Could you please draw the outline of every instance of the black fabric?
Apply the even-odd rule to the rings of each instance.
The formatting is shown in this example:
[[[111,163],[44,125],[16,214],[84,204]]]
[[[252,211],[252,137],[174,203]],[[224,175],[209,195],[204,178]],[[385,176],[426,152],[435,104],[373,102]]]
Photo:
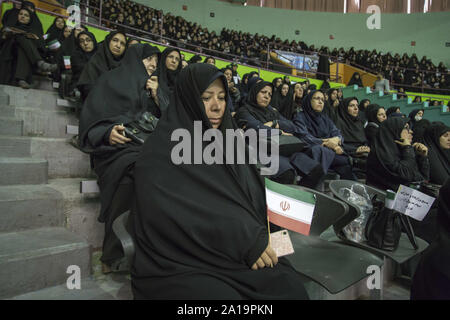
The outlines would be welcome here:
[[[399,109],[399,107],[391,107],[387,109],[386,114],[388,118],[394,114],[395,114],[397,109]]]
[[[56,17],[53,22],[51,26],[47,29],[46,34],[48,35],[46,40],[45,41],[47,44],[51,42],[53,40],[57,40],[61,43],[65,42],[64,41],[64,28],[67,26],[63,18],[64,24],[64,25],[62,29],[58,29],[56,25],[56,20],[60,17]]]
[[[416,142],[424,143],[424,137],[426,129],[431,125],[431,122],[430,121],[426,119],[422,119],[421,121],[417,122],[417,123],[414,128],[413,136],[413,140],[414,144]]]
[[[78,81],[85,66],[93,56],[94,56],[98,49],[98,45],[95,37],[91,32],[83,31],[79,33],[76,44],[77,44],[77,47],[73,54],[71,58],[72,78],[72,82],[76,85]],[[90,52],[85,52],[81,47],[79,41],[80,36],[83,34],[89,36],[94,44],[94,49]]]
[[[414,130],[416,125],[422,120],[417,121],[416,122],[415,117],[420,111],[425,112],[425,110],[423,109],[415,109],[410,113],[408,117],[410,121],[410,126],[412,130]]]
[[[365,134],[370,146],[373,142],[378,132],[380,124],[381,124],[378,119],[377,115],[380,109],[384,109],[383,107],[377,104],[372,104],[367,107],[367,121],[368,121],[367,125],[365,129]]]
[[[126,37],[124,33],[116,31],[113,31],[106,37],[104,41],[100,44],[98,49],[94,56],[90,59],[88,63],[83,70],[77,85],[85,87],[90,91],[96,82],[99,77],[103,74],[120,66],[122,58],[123,58],[126,52],[125,50],[123,55],[119,57],[114,57],[109,48],[109,44],[112,39],[116,34],[121,33]]]
[[[306,123],[308,130],[314,137],[322,139],[324,138],[328,138],[330,133],[335,126],[332,120],[323,112],[317,112],[313,110],[311,103],[312,98],[316,91],[311,91],[308,95],[304,97],[302,105],[304,117],[305,117]]]
[[[344,138],[344,146],[348,146],[351,150],[349,151],[355,151],[353,150],[360,146],[367,145],[367,139],[365,133],[364,127],[364,123],[360,120],[359,116],[355,117],[351,116],[348,112],[348,107],[351,101],[355,100],[358,101],[357,97],[351,97],[345,99],[343,103],[339,105],[338,110],[338,114],[339,118],[336,125],[340,130]]]
[[[35,34],[40,37],[42,37],[43,33],[43,29],[42,24],[39,18],[36,13],[29,10],[32,20],[31,18],[31,31],[28,31]],[[24,1],[23,0],[21,9],[22,8],[32,7],[35,11],[36,9],[34,3],[28,1]]]
[[[323,112],[326,115],[336,124],[338,121],[338,110],[339,106],[337,107],[333,107],[335,100],[332,100],[331,99],[332,94],[334,91],[338,91],[336,88],[332,88],[327,91],[328,99],[325,103],[324,107]],[[342,103],[337,99],[339,102],[340,105]]]
[[[162,52],[161,56],[156,73],[158,77],[158,88],[157,92],[159,100],[159,104],[160,109],[164,112],[168,108],[170,96],[172,95],[176,80],[178,75],[182,69],[181,56],[181,52],[177,49],[168,47]],[[166,61],[168,55],[176,50],[180,55],[180,61],[177,70],[170,70],[167,68]]]
[[[168,111],[164,113],[155,132],[146,142],[135,168],[135,184],[137,200],[137,210],[135,219],[136,253],[132,270],[132,286],[135,299],[174,299],[185,297],[192,299],[204,298],[204,289],[198,286],[212,286],[216,292],[211,293],[211,299],[303,299],[308,298],[296,273],[282,258],[276,267],[254,271],[249,269],[268,245],[267,219],[264,186],[255,167],[247,165],[189,164],[174,165],[171,159],[171,153],[177,142],[171,140],[172,131],[183,128],[194,136],[194,121],[201,121],[204,130],[212,127],[205,112],[201,94],[213,81],[219,78],[227,89],[227,81],[217,68],[208,64],[193,64],[181,70]],[[219,130],[235,129],[228,106]]]
[[[112,197],[123,175],[132,168],[141,147],[132,142],[121,145],[110,145],[108,139],[111,128],[117,124],[126,124],[138,119],[142,113],[147,111],[149,98],[145,86],[149,76],[141,60],[160,51],[155,47],[138,44],[128,50],[121,66],[114,70],[101,76],[83,105],[80,121],[79,143],[81,150],[93,156],[94,168],[99,178],[99,184],[101,192],[101,212],[99,220],[103,222]]]
[[[429,175],[429,162],[428,157],[416,156],[415,152],[412,146],[400,146],[394,141],[401,139],[401,133],[407,123],[407,119],[395,117],[388,119],[381,124],[377,136],[373,142],[371,152],[368,159],[367,166],[367,183],[383,189],[389,188],[395,191],[398,189],[399,184],[404,184],[408,185],[413,182],[420,182],[428,179]]]
[[[437,237],[424,253],[414,275],[411,290],[411,300],[450,300],[450,209],[450,178],[440,190],[440,195],[438,201],[438,214],[437,214],[439,230]]]
[[[280,113],[282,115],[287,119],[292,119],[294,103],[293,98],[294,93],[294,89],[293,86],[289,86],[289,88],[286,96],[283,96],[281,92],[282,86],[283,88],[284,83],[283,83],[275,90],[274,88],[272,98],[271,105],[277,109]]]
[[[430,176],[431,182],[442,185],[449,179],[450,175],[450,149],[443,149],[440,145],[439,139],[445,133],[450,131],[450,128],[442,123],[433,123],[425,130],[424,137],[423,141],[429,149],[430,169]],[[422,122],[426,120],[422,120]]]

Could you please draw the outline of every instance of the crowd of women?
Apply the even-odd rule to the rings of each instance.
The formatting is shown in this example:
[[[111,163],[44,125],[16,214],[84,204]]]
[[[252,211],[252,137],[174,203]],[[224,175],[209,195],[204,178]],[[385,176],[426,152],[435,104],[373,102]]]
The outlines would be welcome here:
[[[238,56],[235,60],[257,66],[264,66],[268,55],[261,53],[270,45],[271,50],[280,50],[301,53],[327,55],[332,57],[333,61],[340,61],[359,67],[363,67],[377,74],[382,74],[384,78],[389,80],[395,89],[401,88],[406,91],[442,94],[450,94],[450,74],[443,61],[437,65],[425,56],[419,59],[416,54],[412,55],[377,51],[364,50],[337,48],[331,49],[325,46],[317,47],[313,45],[308,46],[304,41],[283,40],[274,35],[270,37],[223,28],[219,35],[198,24],[187,21],[181,17],[176,17],[168,13],[163,16],[161,11],[131,1],[103,0],[102,14],[105,25],[114,29],[125,28],[128,33],[149,37],[153,40],[160,40],[161,31],[164,37],[172,39],[167,42],[178,47],[187,48],[194,51],[202,50],[204,54],[218,56],[231,60],[230,55]],[[98,8],[101,3],[90,0],[90,5]],[[93,14],[98,16],[100,10],[96,9]],[[152,35],[138,32],[142,30]],[[129,27],[136,29],[127,29]]]
[[[120,31],[113,31],[99,44],[85,27],[65,33],[64,22],[56,18],[45,40],[58,39],[62,41],[61,51],[45,52],[29,34],[36,35],[35,15],[25,1],[22,7],[8,13],[8,19],[14,20],[12,32],[2,43],[2,58],[4,44],[23,52],[23,58],[28,64],[25,73],[19,61],[11,75],[14,81],[28,81],[34,68],[47,69],[55,74],[63,71],[68,64],[57,59],[70,51],[72,68],[77,65],[79,77],[74,86],[79,89],[83,102],[80,119],[79,148],[91,156],[91,164],[98,177],[101,203],[100,221],[106,223],[102,257],[105,272],[131,270],[134,298],[184,299],[308,299],[307,294],[295,268],[282,258],[277,258],[269,242],[264,186],[259,170],[255,165],[226,163],[222,164],[174,165],[171,154],[176,143],[171,134],[178,129],[185,129],[194,136],[194,121],[201,122],[203,130],[254,129],[266,131],[266,138],[274,135],[295,140],[295,149],[279,156],[279,170],[269,178],[284,184],[296,184],[321,190],[327,174],[349,180],[366,179],[368,184],[384,190],[389,189],[397,190],[399,185],[430,183],[443,186],[450,176],[450,128],[439,122],[430,123],[424,119],[425,110],[415,110],[407,117],[396,107],[386,108],[354,97],[343,97],[341,90],[332,88],[324,92],[306,82],[292,84],[288,77],[265,81],[255,72],[244,75],[241,82],[233,65],[220,71],[214,66],[215,60],[208,57],[203,63],[197,58],[186,64],[179,49],[167,48],[161,53],[158,48],[129,39]],[[441,210],[415,226],[417,235],[433,244],[421,269],[436,268],[443,271],[438,281],[449,281],[448,270],[448,210]],[[133,213],[128,226],[137,246],[133,265],[129,266],[119,241],[112,231],[112,223],[121,213],[131,209]],[[417,297],[427,297],[426,283],[418,278]],[[437,252],[442,255],[444,263],[440,265],[433,264]],[[41,62],[46,53],[56,64]],[[442,200],[442,208],[448,205],[448,196]],[[24,25],[25,33],[14,31]],[[426,270],[421,277],[431,276]]]

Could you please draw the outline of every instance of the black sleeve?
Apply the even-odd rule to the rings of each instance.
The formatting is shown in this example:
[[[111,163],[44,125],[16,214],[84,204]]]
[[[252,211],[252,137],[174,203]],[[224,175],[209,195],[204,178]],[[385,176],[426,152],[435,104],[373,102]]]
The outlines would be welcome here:
[[[424,170],[428,170],[427,176],[429,176],[429,165],[428,158],[422,159],[420,164],[416,159],[416,155],[413,146],[406,146],[402,148],[401,160],[393,164],[392,171],[397,173],[400,177],[406,181],[411,182],[416,182],[424,180],[425,178],[421,173],[422,165]]]

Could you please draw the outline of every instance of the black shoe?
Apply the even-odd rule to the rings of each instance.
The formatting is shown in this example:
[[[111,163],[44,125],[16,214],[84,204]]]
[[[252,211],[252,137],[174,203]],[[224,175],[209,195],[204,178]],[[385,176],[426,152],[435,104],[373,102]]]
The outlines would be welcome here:
[[[317,165],[309,174],[301,179],[299,184],[302,186],[312,189],[316,189],[320,185],[321,185],[325,178],[326,174],[325,174],[321,165]]]
[[[20,87],[24,89],[30,89],[31,87],[31,85],[27,83],[27,82],[23,80],[19,80],[18,83],[19,87]]]
[[[55,64],[51,64],[47,63],[42,60],[38,61],[37,65],[40,71],[47,72],[55,72],[57,69],[57,65]]]

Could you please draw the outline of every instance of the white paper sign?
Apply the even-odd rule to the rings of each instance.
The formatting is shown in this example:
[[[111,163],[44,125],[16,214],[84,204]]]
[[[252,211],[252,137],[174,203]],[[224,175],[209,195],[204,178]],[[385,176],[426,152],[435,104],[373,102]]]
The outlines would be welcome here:
[[[421,221],[423,220],[429,211],[435,200],[435,198],[429,196],[415,189],[400,185],[395,200],[394,210],[404,214],[416,220]]]

